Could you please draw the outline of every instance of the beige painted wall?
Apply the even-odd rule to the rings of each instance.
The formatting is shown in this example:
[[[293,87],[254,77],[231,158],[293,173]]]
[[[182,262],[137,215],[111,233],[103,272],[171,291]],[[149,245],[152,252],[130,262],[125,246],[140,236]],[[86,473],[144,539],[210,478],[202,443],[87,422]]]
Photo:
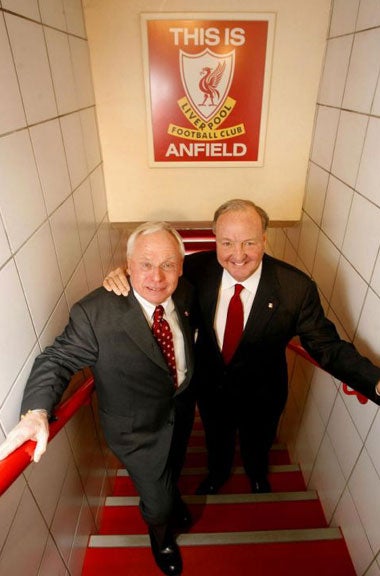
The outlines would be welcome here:
[[[138,221],[152,219],[181,220],[210,220],[215,207],[226,199],[239,196],[252,199],[266,208],[272,220],[296,220],[300,218],[318,87],[326,40],[331,0],[239,0],[239,12],[276,12],[276,21],[267,131],[263,167],[167,167],[153,168],[148,166],[148,131],[144,82],[140,12],[186,12],[191,4],[191,12],[228,12],[231,8],[231,0],[169,0],[165,2],[150,0],[84,0],[85,16],[90,48],[108,201],[110,221]]]

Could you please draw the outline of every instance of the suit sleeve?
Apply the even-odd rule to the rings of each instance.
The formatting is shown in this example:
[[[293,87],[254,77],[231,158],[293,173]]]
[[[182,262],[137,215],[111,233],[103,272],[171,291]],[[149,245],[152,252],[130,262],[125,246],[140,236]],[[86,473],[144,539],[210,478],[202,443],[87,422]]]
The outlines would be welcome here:
[[[57,337],[53,345],[48,347],[36,358],[25,388],[21,408],[21,414],[30,409],[43,408],[51,413],[54,407],[60,400],[74,373],[83,368],[94,366],[98,357],[98,342],[88,317],[81,304],[75,304],[71,311],[69,322],[61,335]]]
[[[303,346],[307,351],[319,364],[323,368],[337,378],[376,403],[380,405],[380,397],[376,395],[375,390],[376,383],[380,380],[380,368],[376,366],[368,359],[362,356],[352,344],[340,338],[333,323],[326,318],[320,300],[317,288],[314,282],[310,282],[299,313],[297,331]]]

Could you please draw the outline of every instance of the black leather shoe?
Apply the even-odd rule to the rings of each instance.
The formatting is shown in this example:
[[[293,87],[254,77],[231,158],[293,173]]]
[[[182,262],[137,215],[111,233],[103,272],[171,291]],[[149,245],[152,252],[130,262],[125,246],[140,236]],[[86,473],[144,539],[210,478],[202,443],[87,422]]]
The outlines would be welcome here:
[[[190,511],[185,503],[182,499],[178,499],[175,504],[174,509],[172,521],[173,530],[181,532],[186,531],[191,527],[192,523],[192,517]]]
[[[210,477],[206,477],[199,485],[195,492],[196,495],[213,495],[218,493],[219,489],[223,486],[224,482],[216,482]]]
[[[157,565],[163,573],[169,576],[176,576],[181,574],[183,566],[179,548],[174,539],[174,537],[167,535],[162,546],[158,546],[157,541],[152,532],[149,532],[152,551]]]
[[[264,479],[256,480],[252,480],[251,483],[251,492],[254,493],[269,493],[272,491],[270,483],[268,479],[266,478],[262,478]]]

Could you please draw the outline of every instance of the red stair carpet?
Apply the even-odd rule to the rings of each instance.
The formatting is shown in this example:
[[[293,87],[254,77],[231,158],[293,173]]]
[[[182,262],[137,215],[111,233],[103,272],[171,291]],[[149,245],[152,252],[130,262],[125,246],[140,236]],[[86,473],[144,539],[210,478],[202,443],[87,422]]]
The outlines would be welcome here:
[[[178,537],[184,564],[183,576],[355,576],[355,572],[340,529],[328,527],[316,492],[306,490],[300,470],[297,466],[290,463],[287,450],[278,445],[273,447],[271,454],[270,480],[274,491],[270,494],[252,495],[237,456],[233,475],[218,496],[194,496],[194,490],[206,473],[206,456],[201,425],[198,419],[195,424],[181,481],[182,493],[193,515],[194,523],[190,531]],[[124,470],[120,470],[115,483],[113,496],[108,498],[103,512],[100,533],[91,537],[85,558],[82,576],[163,576],[153,560],[145,527],[138,509],[138,500],[134,488]]]

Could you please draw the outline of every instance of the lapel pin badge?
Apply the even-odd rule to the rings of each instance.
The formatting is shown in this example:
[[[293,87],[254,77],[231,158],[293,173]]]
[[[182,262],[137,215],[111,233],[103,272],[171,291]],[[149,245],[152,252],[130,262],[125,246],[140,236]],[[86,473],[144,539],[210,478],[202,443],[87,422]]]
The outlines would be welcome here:
[[[268,304],[268,308],[271,309],[273,309],[274,306],[272,302],[269,302]]]

